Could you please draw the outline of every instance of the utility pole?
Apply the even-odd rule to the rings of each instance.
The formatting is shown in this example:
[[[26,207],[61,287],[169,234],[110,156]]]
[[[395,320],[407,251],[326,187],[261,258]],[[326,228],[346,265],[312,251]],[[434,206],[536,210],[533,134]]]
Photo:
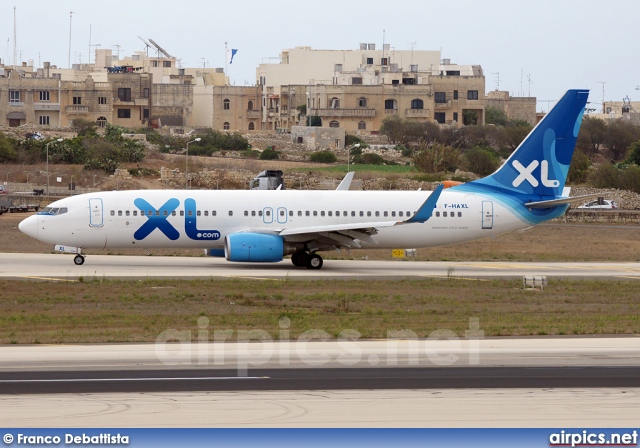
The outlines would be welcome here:
[[[604,107],[605,100],[605,86],[606,82],[598,82],[598,83],[602,84],[602,108],[603,114],[605,111],[605,105]]]
[[[70,11],[69,31],[69,38],[68,57],[68,68],[71,68],[71,46],[72,26],[72,16],[74,12],[72,11]]]

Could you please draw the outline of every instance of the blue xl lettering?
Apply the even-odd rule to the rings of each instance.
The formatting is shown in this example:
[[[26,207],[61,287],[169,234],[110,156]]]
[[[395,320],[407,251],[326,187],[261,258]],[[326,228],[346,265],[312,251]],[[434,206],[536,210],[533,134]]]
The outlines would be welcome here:
[[[196,201],[191,198],[185,199],[185,231],[188,237],[193,240],[218,240],[220,237],[220,232],[216,230],[198,230],[196,219],[197,211]]]
[[[174,198],[169,199],[161,208],[157,210],[153,207],[145,200],[141,198],[136,198],[134,203],[148,219],[134,234],[135,240],[141,240],[145,238],[157,228],[171,240],[177,240],[181,234],[169,223],[167,219],[171,214],[180,204],[179,200]]]

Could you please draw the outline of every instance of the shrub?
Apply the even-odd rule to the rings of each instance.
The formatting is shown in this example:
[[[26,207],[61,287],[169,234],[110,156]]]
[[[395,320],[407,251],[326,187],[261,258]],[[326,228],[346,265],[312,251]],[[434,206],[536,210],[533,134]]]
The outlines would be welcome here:
[[[337,160],[337,156],[332,151],[328,150],[319,151],[315,152],[310,155],[310,161],[316,163],[335,163]]]
[[[270,147],[264,150],[263,150],[259,157],[260,160],[274,160],[279,159],[280,156],[278,152]]]
[[[431,173],[447,171],[455,171],[460,165],[461,160],[460,151],[454,148],[440,144],[435,144],[430,147],[425,148],[416,153],[413,159],[415,167],[420,171],[428,173]]]
[[[466,151],[463,155],[465,169],[481,176],[486,176],[494,172],[499,167],[499,159],[495,152],[491,148],[477,147]]]

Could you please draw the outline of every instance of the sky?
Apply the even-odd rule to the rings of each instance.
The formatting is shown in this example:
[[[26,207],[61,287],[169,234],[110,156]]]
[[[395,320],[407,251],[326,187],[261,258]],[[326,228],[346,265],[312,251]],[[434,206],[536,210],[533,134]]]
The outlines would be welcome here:
[[[311,45],[312,49],[357,50],[361,42],[374,43],[380,49],[383,41],[398,50],[441,50],[441,56],[459,64],[480,64],[485,72],[486,90],[507,90],[514,96],[537,96],[539,111],[548,111],[568,88],[587,88],[591,90],[589,106],[600,110],[602,101],[620,101],[627,96],[633,101],[640,101],[640,45],[634,25],[640,15],[640,0],[455,0],[327,0],[308,2],[297,0],[237,0],[230,2],[183,0],[112,0],[97,2],[82,0],[0,0],[0,58],[8,64],[13,63],[14,6],[16,10],[16,47],[19,61],[33,60],[39,68],[45,60],[59,67],[68,67],[69,53],[72,63],[89,62],[90,44],[120,52],[121,57],[146,48],[138,36],[152,39],[181,61],[183,67],[225,67],[225,47],[239,49],[227,71],[232,85],[254,85],[259,63],[277,63],[282,49]]]

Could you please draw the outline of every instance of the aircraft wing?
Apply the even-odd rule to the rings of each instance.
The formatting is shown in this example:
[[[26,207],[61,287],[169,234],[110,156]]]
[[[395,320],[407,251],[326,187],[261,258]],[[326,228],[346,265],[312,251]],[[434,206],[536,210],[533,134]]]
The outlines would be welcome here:
[[[303,227],[286,229],[282,230],[278,234],[284,237],[292,237],[296,236],[311,239],[320,238],[333,241],[337,246],[360,247],[359,242],[354,240],[365,241],[374,244],[378,244],[372,236],[378,233],[378,229],[382,228],[415,223],[422,223],[426,221],[430,218],[443,189],[442,184],[433,191],[413,216],[403,221],[375,221]]]
[[[592,194],[570,197],[560,198],[552,200],[541,201],[525,203],[524,206],[528,208],[548,208],[553,207],[559,205],[577,202],[582,202],[588,199],[591,199],[597,197],[602,197],[604,193],[596,193]]]

